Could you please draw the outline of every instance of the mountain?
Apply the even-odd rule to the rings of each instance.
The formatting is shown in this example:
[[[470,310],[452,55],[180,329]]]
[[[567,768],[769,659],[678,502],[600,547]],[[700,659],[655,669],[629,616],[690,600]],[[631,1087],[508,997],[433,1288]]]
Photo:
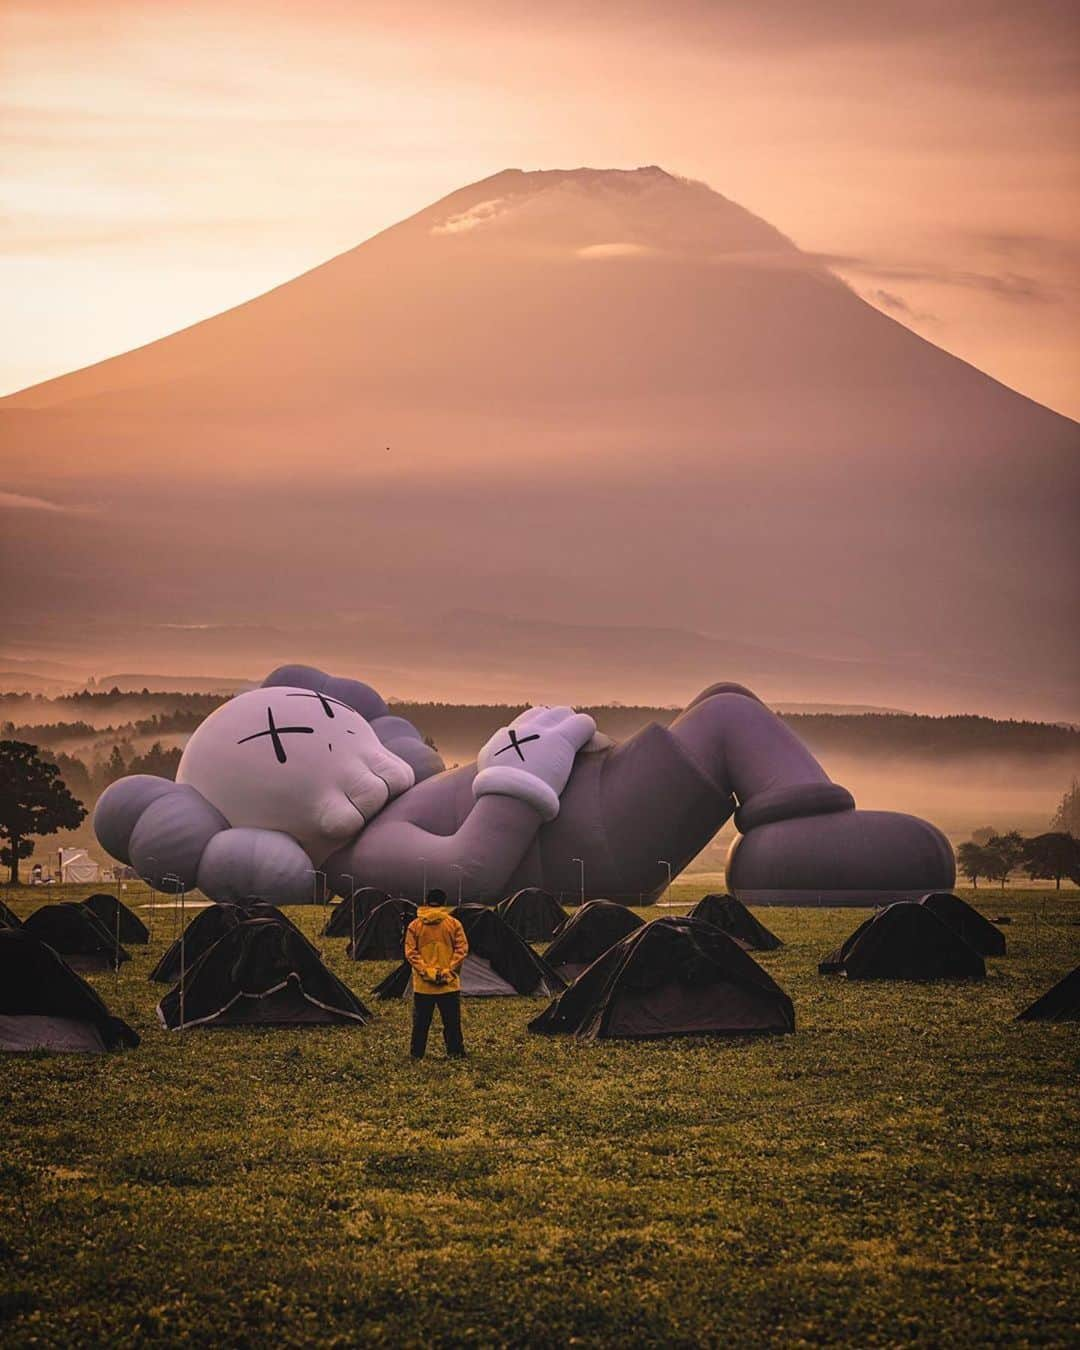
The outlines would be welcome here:
[[[153,344],[0,400],[8,500],[44,499],[59,510],[7,509],[3,537],[11,567],[32,569],[32,586],[6,588],[0,656],[42,656],[151,669],[227,630],[241,675],[269,645],[305,660],[305,633],[339,634],[341,658],[422,676],[430,663],[475,670],[476,698],[566,662],[569,688],[584,661],[611,698],[667,694],[686,633],[730,662],[711,676],[744,679],[744,651],[770,651],[793,672],[770,696],[1006,711],[1061,718],[1078,715],[1080,644],[1075,623],[1079,428],[918,337],[875,309],[775,229],[705,186],[649,169],[505,172],[466,188],[269,294]],[[500,641],[480,640],[462,612],[502,616]],[[667,630],[671,640],[627,643],[621,631]],[[586,656],[564,630],[593,632]],[[839,673],[804,683],[802,668]]]

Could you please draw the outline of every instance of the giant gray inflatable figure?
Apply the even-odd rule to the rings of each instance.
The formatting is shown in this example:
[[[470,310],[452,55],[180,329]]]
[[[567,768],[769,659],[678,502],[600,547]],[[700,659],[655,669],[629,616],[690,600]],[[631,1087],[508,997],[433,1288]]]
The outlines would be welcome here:
[[[395,716],[370,686],[301,666],[285,666],[216,710],[196,729],[184,750],[176,782],[143,775],[120,779],[101,796],[93,822],[101,846],[160,890],[199,889],[216,901],[300,903],[320,894],[320,873],[337,895],[364,885],[419,899],[426,883],[468,900],[491,900],[530,885],[571,896],[601,897],[647,902],[701,850],[733,813],[740,834],[728,858],[727,887],[744,901],[856,904],[917,896],[953,886],[955,870],[952,848],[936,828],[912,816],[856,809],[851,793],[831,781],[795,734],[751,692],[733,683],[706,688],[667,728],[652,723],[621,744],[598,734],[593,718],[567,707],[531,708],[490,737],[473,764],[448,771],[410,722]]]

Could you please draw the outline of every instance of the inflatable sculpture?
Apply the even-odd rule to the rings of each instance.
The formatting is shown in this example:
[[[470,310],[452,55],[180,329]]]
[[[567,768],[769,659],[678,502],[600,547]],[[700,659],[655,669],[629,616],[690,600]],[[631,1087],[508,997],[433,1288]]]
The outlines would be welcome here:
[[[428,885],[469,900],[495,900],[531,885],[562,896],[606,897],[647,904],[711,839],[733,814],[740,834],[728,859],[727,889],[744,901],[838,904],[913,898],[954,884],[952,848],[936,828],[912,816],[856,809],[851,793],[831,780],[794,733],[751,692],[736,684],[714,684],[665,727],[653,723],[619,744],[598,733],[593,719],[568,707],[532,707],[493,735],[470,765],[446,771],[437,753],[367,685],[301,666],[285,666],[214,711],[193,733],[183,753],[176,782],[144,775],[122,778],[101,795],[93,822],[101,846],[160,890],[200,890],[218,902],[296,904],[321,896],[320,885],[345,897],[363,885],[419,900]]]

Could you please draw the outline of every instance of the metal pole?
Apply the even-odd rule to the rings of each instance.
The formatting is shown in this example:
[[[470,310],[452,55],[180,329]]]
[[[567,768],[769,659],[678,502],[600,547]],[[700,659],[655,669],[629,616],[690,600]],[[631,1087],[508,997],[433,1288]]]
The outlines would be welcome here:
[[[180,954],[181,965],[180,972],[180,1029],[182,1034],[185,1028],[186,962],[186,890],[177,877],[177,883],[180,888],[180,920],[181,926],[180,941],[181,945]]]
[[[459,908],[462,903],[463,879],[464,869],[462,865],[456,864],[451,864],[451,867],[459,872],[457,898]]]
[[[156,888],[152,882],[144,883],[149,885],[151,893],[151,900],[149,908],[150,913],[149,932],[150,943],[152,946],[154,935],[154,912],[156,904]],[[158,860],[155,855],[147,855],[147,863],[156,863]]]
[[[313,894],[312,903],[318,906],[319,900],[319,878],[322,878],[324,895],[326,887],[326,874],[320,870],[316,869],[306,869],[313,877]]]
[[[120,923],[121,889],[118,877],[115,882],[117,908],[116,906],[114,941],[115,939],[114,958],[114,996],[117,992],[119,983],[120,951]]]
[[[421,902],[426,901],[427,893],[427,859],[421,856],[418,860],[422,865],[422,877]]]
[[[657,860],[658,864],[666,867],[667,871],[667,884],[664,896],[667,906],[670,906],[671,899],[672,871],[672,864],[667,860]]]
[[[585,900],[585,864],[583,858],[573,858],[572,861],[578,863],[580,867],[580,904],[584,906]]]
[[[341,875],[349,880],[350,884],[350,890],[348,900],[350,910],[351,940],[352,946],[355,947],[356,934],[355,893],[356,889],[355,882],[355,877],[351,874],[342,873]]]

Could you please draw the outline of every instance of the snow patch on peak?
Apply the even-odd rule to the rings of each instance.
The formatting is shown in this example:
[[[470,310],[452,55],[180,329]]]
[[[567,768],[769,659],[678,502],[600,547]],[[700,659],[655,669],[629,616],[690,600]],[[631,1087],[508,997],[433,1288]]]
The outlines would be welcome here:
[[[483,201],[463,212],[456,213],[435,224],[430,231],[433,235],[459,234],[491,222],[509,203],[509,198],[503,197]]]

